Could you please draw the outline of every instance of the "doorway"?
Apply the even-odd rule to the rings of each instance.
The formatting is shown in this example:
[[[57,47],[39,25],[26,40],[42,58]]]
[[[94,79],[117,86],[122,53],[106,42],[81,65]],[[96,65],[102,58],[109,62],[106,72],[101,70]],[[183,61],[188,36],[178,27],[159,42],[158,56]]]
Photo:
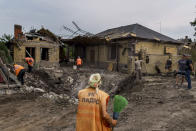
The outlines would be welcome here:
[[[96,51],[92,50],[90,52],[90,62],[91,64],[95,64],[95,52]]]
[[[25,57],[32,57],[35,61],[35,47],[26,47],[25,50],[26,50],[25,53]]]
[[[41,60],[49,61],[49,49],[47,48],[40,48],[41,52]]]

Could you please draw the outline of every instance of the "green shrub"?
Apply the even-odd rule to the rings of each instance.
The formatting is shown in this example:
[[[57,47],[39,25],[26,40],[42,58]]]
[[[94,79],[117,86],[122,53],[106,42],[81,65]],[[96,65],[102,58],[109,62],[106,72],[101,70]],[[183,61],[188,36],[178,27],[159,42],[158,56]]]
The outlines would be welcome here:
[[[0,43],[0,56],[2,59],[4,63],[8,64],[12,64],[13,62],[12,57],[11,57],[8,49],[5,45],[4,43]]]

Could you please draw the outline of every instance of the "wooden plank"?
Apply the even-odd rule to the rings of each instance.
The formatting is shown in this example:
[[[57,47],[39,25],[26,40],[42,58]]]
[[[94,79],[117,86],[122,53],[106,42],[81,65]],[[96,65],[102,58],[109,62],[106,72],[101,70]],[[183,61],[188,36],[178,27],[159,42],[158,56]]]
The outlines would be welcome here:
[[[16,75],[12,74],[14,73],[9,73],[10,80],[11,79],[15,82],[17,83],[15,84],[20,84],[20,83],[17,78]]]

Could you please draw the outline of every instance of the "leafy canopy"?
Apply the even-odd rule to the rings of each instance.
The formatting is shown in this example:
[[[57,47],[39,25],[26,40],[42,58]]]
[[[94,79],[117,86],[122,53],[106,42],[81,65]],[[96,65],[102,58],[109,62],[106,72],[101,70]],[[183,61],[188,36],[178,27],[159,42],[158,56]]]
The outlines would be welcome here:
[[[13,37],[12,35],[8,35],[4,34],[1,38],[0,36],[0,56],[2,60],[6,63],[12,63],[13,61],[11,55],[10,57],[10,53],[6,45],[6,44],[10,42]]]
[[[195,20],[192,22],[190,22],[191,26],[193,26],[195,30],[196,31],[196,17]],[[196,36],[196,32],[195,32],[194,36]]]
[[[0,38],[0,42],[1,44],[5,44],[9,42],[10,41],[12,41],[10,40],[14,37],[13,36],[8,34],[9,35],[5,34],[1,37]]]

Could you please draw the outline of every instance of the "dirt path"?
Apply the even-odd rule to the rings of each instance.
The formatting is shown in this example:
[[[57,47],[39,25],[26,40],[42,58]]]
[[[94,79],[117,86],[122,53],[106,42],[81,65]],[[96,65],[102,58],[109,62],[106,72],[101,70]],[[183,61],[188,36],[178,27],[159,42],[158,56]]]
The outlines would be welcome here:
[[[196,131],[196,81],[193,81],[193,89],[189,91],[182,89],[175,89],[172,84],[173,78],[166,79],[165,77],[145,77],[145,81],[144,85],[138,85],[131,89],[131,85],[127,85],[124,89],[119,91],[119,93],[127,98],[129,102],[128,107],[120,115],[117,127],[113,130],[116,131],[180,131]],[[77,110],[77,106],[72,104],[62,103],[57,103],[44,98],[40,98],[39,96],[34,96],[34,94],[25,95],[19,94],[4,96],[0,96],[0,130],[3,131],[58,131],[75,131],[75,119]],[[111,109],[112,107],[110,102],[110,113],[112,113]]]
[[[195,131],[196,129],[196,95],[195,97],[196,91],[196,81],[193,82],[193,89],[189,91],[182,89],[177,89],[173,88],[173,79],[168,80],[164,78],[158,79],[160,78],[154,78],[146,77],[146,80],[152,81],[145,83],[144,87],[141,92],[131,92],[130,90],[131,95],[131,99],[128,107],[123,114],[126,120],[126,122],[122,116],[119,126],[114,130],[119,131],[153,131],[151,130],[158,131]]]
[[[74,120],[75,118],[71,117],[75,114],[76,108],[73,106],[58,105],[58,104],[51,101],[48,101],[48,99],[41,99],[36,97],[35,98],[33,94],[32,95],[27,97],[24,95],[15,95],[3,97],[4,96],[0,97],[0,128],[1,130],[10,131],[45,131],[52,130],[50,131],[60,130],[64,128],[68,128],[69,126],[74,127],[75,125]]]

